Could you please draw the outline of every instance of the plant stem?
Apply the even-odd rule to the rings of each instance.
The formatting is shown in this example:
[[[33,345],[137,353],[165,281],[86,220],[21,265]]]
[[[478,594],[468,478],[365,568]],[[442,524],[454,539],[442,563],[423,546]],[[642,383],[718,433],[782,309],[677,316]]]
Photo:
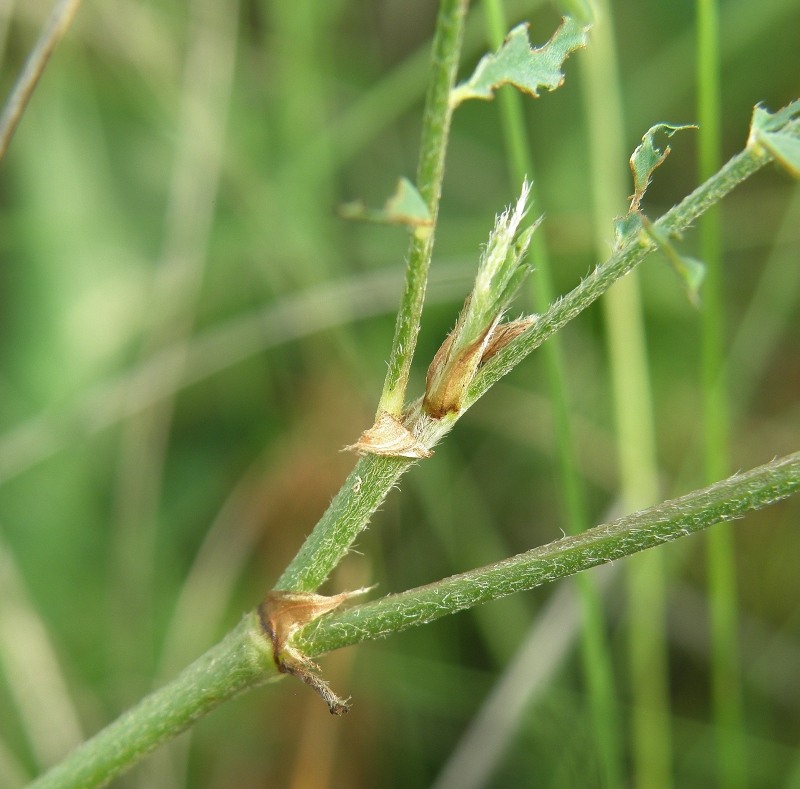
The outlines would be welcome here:
[[[28,57],[21,73],[14,85],[0,117],[0,161],[5,156],[13,136],[38,82],[56,45],[69,26],[80,5],[81,0],[59,0],[50,15],[34,48]]]
[[[594,733],[605,785],[617,786],[622,784],[621,738],[611,655],[605,634],[600,597],[592,578],[578,575],[575,579],[583,613],[581,620],[581,653],[583,672],[588,689]],[[556,335],[543,348],[545,369],[557,448],[558,474],[568,534],[578,534],[589,526],[584,490],[577,467],[570,417],[568,384],[562,344]],[[535,170],[523,112],[522,97],[518,91],[500,91],[497,98],[512,178],[517,184],[526,178],[531,181],[531,212],[535,215],[542,210],[537,207]],[[537,312],[546,312],[554,297],[550,260],[543,233],[532,237],[529,254],[534,270],[533,300]],[[484,9],[490,34],[490,43],[496,49],[501,46],[507,27],[502,0],[484,0]]]
[[[574,289],[551,305],[547,312],[539,317],[535,324],[491,358],[479,371],[469,389],[464,409],[475,403],[486,391],[556,332],[595,301],[616,281],[640,264],[656,247],[650,239],[637,236],[622,243],[607,261],[597,267]],[[739,184],[773,159],[765,149],[749,147],[733,157],[715,174],[654,223],[657,231],[672,236],[685,230],[700,216]]]
[[[701,529],[788,496],[800,487],[800,452],[707,489],[490,566],[325,618],[299,637],[297,645],[310,656],[423,623],[488,600],[530,588]],[[232,632],[165,687],[153,693],[83,745],[32,785],[36,789],[100,786],[160,744],[186,729],[191,723],[226,700],[277,675],[270,645],[261,632],[256,612],[251,612]],[[342,557],[398,478],[415,462],[409,458],[362,457],[329,508],[275,587],[293,591],[314,591]],[[629,241],[570,294],[554,304],[530,332],[500,351],[483,369],[470,391],[470,404],[564,323],[594,301],[610,284],[640,262],[654,247],[645,237]],[[717,173],[655,224],[663,233],[677,233],[772,157],[757,147],[738,154]],[[456,417],[427,422],[418,412],[414,433],[430,448],[453,427]]]
[[[367,525],[372,514],[379,506],[398,479],[415,462],[410,459],[367,455],[359,460],[324,514],[275,585],[276,590],[303,592],[313,592],[322,584],[348,550],[357,536]]]
[[[465,17],[468,4],[467,0],[442,0],[437,20],[431,59],[430,79],[424,111],[417,179],[417,187],[427,206],[433,223],[430,232],[412,235],[408,255],[405,285],[395,327],[395,333],[378,410],[399,416],[404,404],[406,389],[420,325],[428,273],[433,249],[434,235],[441,193],[447,143],[452,113],[449,97],[455,80],[460,55]]]
[[[323,617],[300,632],[293,644],[311,658],[332,650],[386,636],[516,592],[528,590],[573,574],[700,531],[714,524],[739,518],[746,512],[764,507],[800,491],[800,451],[770,463],[661,504],[499,562],[427,585]]]
[[[278,675],[271,651],[264,639],[256,612],[251,612],[219,643],[190,665],[172,682],[148,696],[119,718],[75,750],[60,763],[31,784],[30,789],[83,789],[105,785],[163,742],[175,736],[208,712],[247,689],[264,683]]]
[[[627,619],[627,683],[631,691],[630,726],[633,784],[663,789],[670,785],[671,761],[667,651],[665,640],[665,575],[662,552],[650,552],[628,563],[625,570]],[[614,410],[615,441],[622,511],[631,512],[659,501],[654,418],[638,272],[633,272],[609,289],[602,301]],[[592,0],[596,21],[593,28],[592,45],[580,61],[584,101],[589,132],[590,162],[595,248],[600,251],[607,245],[609,220],[620,214],[628,189],[623,170],[617,164],[624,160],[624,114],[611,3],[606,0]]]
[[[721,786],[733,789],[747,785],[746,758],[741,677],[738,656],[737,598],[733,533],[727,530],[717,530],[708,534],[707,551],[708,593],[711,626],[713,701],[716,726],[718,774]],[[704,215],[698,226],[702,259],[707,267],[703,289],[702,336],[703,401],[703,439],[706,480],[716,479],[727,473],[729,405],[726,390],[724,333],[725,327],[723,284],[721,220],[719,209],[715,207]],[[709,177],[720,165],[720,75],[719,71],[718,8],[716,0],[697,0],[697,40],[698,120],[699,124],[698,167],[701,180]]]

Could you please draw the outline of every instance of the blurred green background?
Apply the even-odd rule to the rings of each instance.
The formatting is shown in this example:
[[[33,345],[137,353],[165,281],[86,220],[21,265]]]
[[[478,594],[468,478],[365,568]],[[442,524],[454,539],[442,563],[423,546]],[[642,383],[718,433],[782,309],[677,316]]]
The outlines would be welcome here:
[[[407,241],[402,229],[348,223],[337,217],[336,205],[358,198],[380,205],[401,174],[413,178],[435,5],[428,0],[85,2],[54,54],[0,169],[0,786],[19,786],[206,649],[262,598],[317,519],[354,461],[338,451],[370,423],[385,372]],[[135,787],[400,787],[429,785],[461,769],[488,769],[487,786],[595,786],[600,784],[577,649],[578,629],[568,584],[516,597],[323,660],[324,675],[355,705],[340,721],[300,682],[284,681],[230,703],[114,785]],[[429,462],[409,474],[325,588],[337,591],[375,583],[381,594],[436,580],[560,537],[564,526],[544,368],[536,353],[472,410]],[[798,449],[800,433],[800,192],[792,179],[771,165],[723,202],[725,331],[731,387],[731,472]],[[749,785],[800,787],[800,635],[798,501],[790,501],[731,526],[735,531]],[[419,394],[428,361],[452,325],[496,212],[515,198],[496,103],[469,102],[455,114],[430,286],[411,392]],[[663,260],[653,257],[641,273],[662,497],[677,495],[704,484],[701,453],[700,316]],[[557,292],[572,288],[594,263],[586,112],[577,52],[567,63],[564,87],[524,104]],[[612,3],[627,153],[656,122],[696,121],[695,4],[626,0]],[[676,786],[713,786],[715,770],[703,536],[667,547],[672,748]],[[800,7],[795,0],[721,1],[723,155],[742,149],[755,102],[776,110],[800,94]],[[613,410],[601,312],[594,306],[563,331],[579,461],[594,523],[617,511]],[[1,92],[6,96],[52,5],[11,0],[0,6]],[[683,132],[645,199],[644,211],[655,218],[698,184],[695,135]],[[603,575],[604,613],[624,717],[627,707],[624,593],[618,564]],[[532,42],[544,43],[558,24],[558,9],[545,3],[508,3],[509,24],[530,19]],[[470,10],[461,73],[465,77],[489,45],[481,5]],[[519,701],[520,715],[508,727],[478,716],[493,692],[503,710]],[[483,719],[494,736],[460,749],[466,731]],[[697,238],[689,232],[682,249],[697,255]]]

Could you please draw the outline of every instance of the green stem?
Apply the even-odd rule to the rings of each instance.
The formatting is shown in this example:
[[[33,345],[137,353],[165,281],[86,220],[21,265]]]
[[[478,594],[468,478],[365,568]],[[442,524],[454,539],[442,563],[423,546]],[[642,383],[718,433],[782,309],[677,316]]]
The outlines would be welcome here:
[[[248,689],[264,683],[278,675],[270,650],[263,636],[257,614],[252,611],[218,644],[185,669],[175,680],[148,696],[92,738],[81,745],[60,763],[31,784],[30,789],[83,789],[105,785],[159,745],[175,736],[216,707]]]
[[[4,158],[16,129],[56,45],[69,26],[79,7],[81,0],[60,0],[53,9],[33,49],[27,59],[22,71],[14,85],[0,116],[0,161]]]
[[[324,581],[348,550],[358,535],[367,525],[371,516],[400,477],[414,463],[412,459],[384,457],[369,454],[359,460],[324,514],[275,585],[276,590],[303,592],[314,592]]]
[[[575,578],[584,615],[581,619],[581,656],[584,676],[587,684],[595,739],[606,786],[617,786],[622,784],[621,745],[621,732],[611,656],[605,633],[600,596],[592,579],[586,575]],[[581,533],[589,525],[585,495],[577,465],[571,425],[567,375],[562,344],[558,336],[554,336],[542,349],[557,446],[558,474],[566,518],[566,527],[569,534]],[[532,182],[531,211],[534,215],[541,211],[537,207],[535,170],[524,117],[522,97],[518,91],[500,91],[497,97],[507,152],[514,182],[519,183],[526,177]],[[554,294],[550,261],[543,234],[536,233],[532,238],[529,254],[534,270],[533,300],[536,312],[544,313],[553,300]],[[507,27],[502,0],[484,0],[484,8],[492,46],[496,49],[501,46]]]
[[[650,552],[628,563],[625,572],[627,617],[627,683],[631,690],[630,733],[633,784],[659,789],[670,786],[671,760],[667,650],[665,640],[665,576],[662,552]],[[620,484],[620,503],[625,513],[659,501],[654,418],[638,272],[634,272],[609,289],[602,302],[613,401],[616,453]],[[624,160],[624,113],[614,28],[614,17],[609,0],[592,0],[596,18],[592,36],[592,45],[581,59],[583,98],[586,109],[591,154],[590,160],[595,248],[601,251],[607,243],[609,219],[620,213],[629,187],[618,163]]]
[[[733,789],[747,785],[743,703],[738,651],[737,597],[733,535],[724,529],[709,533],[707,563],[712,647],[713,701],[716,724],[718,770],[721,786]],[[705,214],[698,226],[702,259],[707,267],[703,289],[702,336],[703,401],[703,437],[706,480],[716,479],[728,472],[729,403],[726,391],[724,334],[725,330],[721,215],[716,207]],[[718,38],[719,19],[716,0],[697,0],[698,61],[697,65],[699,138],[698,159],[700,179],[705,179],[717,169],[721,160],[719,43]]]
[[[748,511],[764,507],[800,491],[800,451],[744,473],[735,475],[716,484],[594,528],[496,563],[411,590],[326,616],[302,630],[294,640],[295,646],[311,658],[336,649],[389,635],[519,591],[524,591],[702,530],[714,524],[739,518]]]
[[[460,55],[465,17],[468,4],[467,0],[442,0],[437,20],[432,52],[430,78],[424,111],[417,179],[417,187],[427,206],[435,228],[437,220],[452,111],[449,99],[456,75]],[[378,410],[397,415],[402,411],[409,374],[421,321],[421,317],[435,234],[432,229],[429,233],[413,234],[409,249],[405,285],[395,327],[395,332],[386,376]]]
[[[367,526],[371,517],[403,474],[417,462],[414,458],[381,456],[369,454],[360,458],[324,514],[275,585],[276,590],[303,592],[314,592],[325,580],[349,549],[357,537]],[[405,421],[408,428],[425,447],[430,449],[451,430],[456,420],[456,414],[437,420],[430,419],[422,412],[420,400],[407,410]]]
[[[640,264],[656,247],[650,239],[637,236],[623,242],[607,261],[597,267],[574,289],[551,305],[547,312],[540,316],[534,325],[491,358],[479,371],[469,389],[465,407],[471,406],[491,387],[545,341],[595,301],[616,281]],[[672,236],[683,232],[706,211],[739,184],[773,159],[765,149],[748,147],[728,161],[720,170],[655,222],[656,231]]]

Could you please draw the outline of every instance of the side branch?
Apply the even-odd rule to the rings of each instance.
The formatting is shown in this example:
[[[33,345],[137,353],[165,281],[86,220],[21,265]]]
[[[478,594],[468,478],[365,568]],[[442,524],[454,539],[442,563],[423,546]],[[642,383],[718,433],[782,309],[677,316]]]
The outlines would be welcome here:
[[[523,591],[694,533],[719,522],[731,520],[785,498],[800,490],[800,451],[707,487],[576,535],[565,538],[491,565],[450,577],[441,581],[323,617],[298,634],[293,646],[311,658],[334,649],[382,637],[519,591]]]
[[[465,407],[471,406],[492,386],[551,336],[595,301],[619,279],[641,263],[656,247],[655,241],[645,235],[638,234],[623,242],[606,262],[598,266],[575,288],[557,301],[524,332],[482,367],[469,389]],[[773,159],[763,148],[749,146],[730,160],[715,174],[653,224],[657,232],[668,237],[677,235],[689,227],[695,220],[743,181]]]

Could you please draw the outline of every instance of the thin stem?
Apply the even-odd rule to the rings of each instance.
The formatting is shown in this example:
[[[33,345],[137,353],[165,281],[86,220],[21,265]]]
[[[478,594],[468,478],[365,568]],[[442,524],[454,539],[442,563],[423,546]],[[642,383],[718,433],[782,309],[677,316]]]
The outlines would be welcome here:
[[[707,563],[711,630],[714,714],[716,719],[717,757],[720,785],[732,789],[746,786],[747,781],[742,692],[738,653],[737,598],[733,534],[725,529],[709,533]],[[703,440],[706,480],[715,479],[727,474],[729,414],[724,341],[725,327],[723,284],[721,215],[717,207],[704,214],[698,227],[702,259],[707,269],[703,288],[702,337],[703,401]],[[697,62],[699,135],[698,160],[700,179],[708,178],[718,168],[721,160],[719,41],[718,7],[715,0],[698,0],[696,5],[698,40]]]
[[[226,701],[248,689],[264,683],[278,675],[275,664],[262,634],[256,612],[251,612],[218,644],[185,669],[175,680],[145,698],[134,707],[74,751],[63,761],[33,783],[29,789],[83,789],[105,785],[159,745],[187,728],[195,721]]]
[[[630,731],[634,784],[655,789],[671,784],[668,674],[665,638],[665,585],[662,552],[650,552],[629,563],[626,568],[627,606],[628,683],[631,690]],[[620,499],[625,513],[657,502],[658,492],[654,418],[638,272],[634,272],[609,289],[602,302],[613,398],[616,451],[620,480]],[[624,160],[624,114],[611,6],[608,0],[593,0],[596,18],[591,48],[581,60],[583,92],[589,135],[595,249],[602,250],[607,243],[609,220],[620,213],[629,189],[619,162]]]
[[[434,583],[323,617],[299,633],[293,644],[305,654],[314,657],[335,649],[383,637],[519,591],[528,590],[573,574],[700,531],[714,524],[739,518],[746,512],[764,507],[800,491],[800,451],[707,487],[579,534],[570,536],[505,560]]]
[[[575,579],[584,614],[581,618],[581,652],[583,671],[588,688],[595,739],[606,786],[616,786],[622,783],[620,728],[610,651],[604,631],[599,594],[592,578],[581,576]],[[570,417],[568,384],[562,343],[556,335],[543,348],[545,369],[554,425],[558,463],[558,474],[568,533],[577,535],[589,526],[585,495],[576,460]],[[512,177],[517,184],[527,177],[531,182],[531,213],[536,214],[542,210],[537,208],[535,170],[523,112],[522,96],[516,91],[501,91],[497,97]],[[532,237],[529,254],[534,271],[533,301],[537,312],[544,313],[554,297],[550,260],[543,233]],[[484,7],[492,46],[497,49],[502,43],[507,27],[502,0],[485,0]]]
[[[437,21],[432,53],[430,79],[423,118],[417,179],[417,187],[427,206],[435,229],[441,193],[447,143],[452,113],[449,97],[454,83],[460,56],[465,16],[468,4],[467,0],[442,0]],[[420,325],[423,305],[434,240],[434,231],[413,234],[409,247],[405,286],[397,318],[394,337],[386,376],[378,410],[399,416],[404,404],[406,389]]]
[[[274,589],[297,592],[313,592],[321,585],[347,552],[360,533],[366,528],[371,517],[403,474],[416,463],[415,459],[403,457],[389,457],[369,454],[361,457],[322,517],[277,582]],[[407,413],[407,426],[425,447],[431,448],[451,430],[456,420],[454,415],[435,421],[425,416],[419,400]]]
[[[69,26],[80,4],[80,0],[60,0],[54,8],[34,48],[28,57],[21,73],[13,87],[0,118],[0,161],[4,158],[17,127],[39,80],[56,45]]]
[[[275,585],[276,590],[311,592],[318,588],[347,552],[359,533],[367,526],[370,518],[400,477],[415,462],[410,459],[367,455],[359,460],[322,517]]]
[[[547,312],[539,317],[534,325],[491,358],[479,371],[469,389],[465,407],[472,405],[492,386],[546,340],[595,301],[616,281],[640,264],[656,247],[650,239],[638,237],[627,239],[605,263],[598,266],[574,289],[551,305]],[[719,171],[655,222],[656,231],[670,235],[677,234],[688,228],[700,216],[739,184],[773,159],[766,150],[748,147],[728,161]]]

